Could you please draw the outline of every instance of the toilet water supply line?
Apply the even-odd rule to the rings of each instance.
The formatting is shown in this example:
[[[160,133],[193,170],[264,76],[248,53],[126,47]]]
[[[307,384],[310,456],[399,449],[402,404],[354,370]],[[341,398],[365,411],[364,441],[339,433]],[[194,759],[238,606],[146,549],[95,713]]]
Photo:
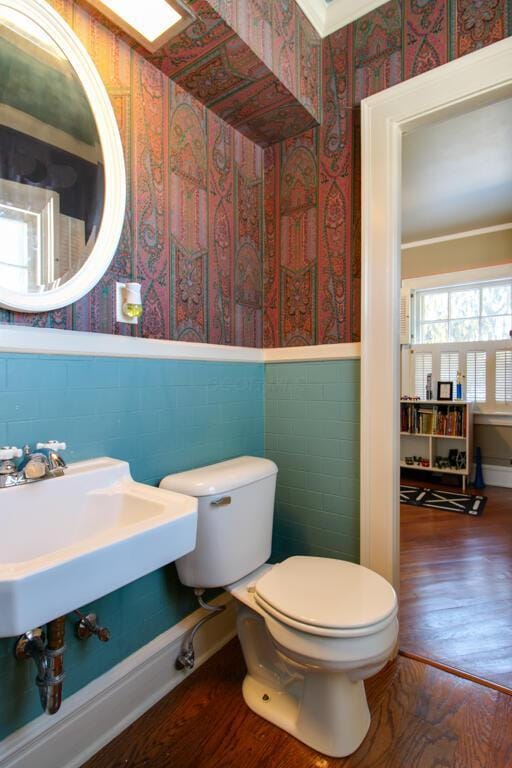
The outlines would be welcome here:
[[[205,588],[195,588],[194,593],[201,608],[205,609],[208,613],[196,622],[189,634],[185,639],[180,653],[175,662],[175,668],[179,670],[187,669],[191,671],[194,667],[195,663],[194,639],[199,629],[216,615],[226,610],[226,605],[218,606],[211,605],[205,602],[202,597],[205,592]]]
[[[35,681],[38,688],[42,710],[51,716],[61,708],[63,681],[65,677],[63,657],[67,646],[64,642],[66,615],[48,622],[46,629],[46,635],[41,627],[27,632],[18,639],[15,646],[15,656],[18,661],[34,660],[37,670]],[[197,588],[193,590],[200,607],[208,613],[198,620],[185,640],[175,664],[176,669],[193,669],[195,664],[194,639],[199,629],[208,621],[226,609],[226,605],[218,606],[210,605],[202,599],[205,589]],[[78,611],[74,611],[79,618],[75,628],[78,639],[85,640],[94,635],[102,642],[107,642],[111,637],[108,629],[97,624],[96,615],[91,613],[85,616]]]

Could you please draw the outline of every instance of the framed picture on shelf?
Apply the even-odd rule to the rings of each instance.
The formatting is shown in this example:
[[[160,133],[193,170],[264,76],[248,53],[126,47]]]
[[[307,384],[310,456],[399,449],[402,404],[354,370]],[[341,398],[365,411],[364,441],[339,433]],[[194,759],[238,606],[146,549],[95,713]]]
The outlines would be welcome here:
[[[447,382],[439,381],[437,384],[437,401],[449,401],[453,400],[453,384],[451,381]]]

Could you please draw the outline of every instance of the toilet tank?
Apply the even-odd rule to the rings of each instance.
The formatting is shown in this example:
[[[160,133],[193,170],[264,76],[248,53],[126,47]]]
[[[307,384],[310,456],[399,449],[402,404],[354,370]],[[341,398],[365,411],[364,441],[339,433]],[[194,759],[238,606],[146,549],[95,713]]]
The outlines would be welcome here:
[[[236,581],[262,565],[270,557],[277,467],[271,460],[253,457],[240,457],[234,459],[168,476],[161,481],[160,487],[198,498],[197,544],[195,550],[176,561],[179,578],[184,585],[192,587],[221,587]]]

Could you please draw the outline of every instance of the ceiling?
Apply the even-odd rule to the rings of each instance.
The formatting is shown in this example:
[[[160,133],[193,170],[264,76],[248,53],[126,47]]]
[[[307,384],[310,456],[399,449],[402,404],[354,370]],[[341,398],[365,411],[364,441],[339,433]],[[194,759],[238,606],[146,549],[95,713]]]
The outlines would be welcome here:
[[[407,243],[512,222],[512,99],[508,99],[412,132],[404,136],[402,164],[402,242]]]
[[[295,0],[299,5],[318,32],[323,37],[327,36],[335,31],[383,4],[383,0]]]

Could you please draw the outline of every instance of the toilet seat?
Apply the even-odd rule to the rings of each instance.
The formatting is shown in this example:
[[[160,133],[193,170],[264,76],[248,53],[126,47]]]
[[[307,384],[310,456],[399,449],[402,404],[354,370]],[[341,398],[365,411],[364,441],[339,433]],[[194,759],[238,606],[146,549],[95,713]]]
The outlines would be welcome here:
[[[363,627],[351,628],[331,628],[304,623],[296,620],[285,614],[279,612],[255,594],[255,601],[260,608],[265,612],[287,626],[298,630],[307,634],[328,638],[349,638],[366,636],[377,633],[389,626],[395,620],[398,610],[397,608],[384,620],[375,624]]]
[[[305,633],[325,637],[356,637],[374,634],[386,628],[395,619],[397,612],[397,598],[393,587],[379,575],[362,566],[345,561],[321,557],[295,556],[277,564],[256,581],[254,596],[256,603],[265,611],[279,621]]]

